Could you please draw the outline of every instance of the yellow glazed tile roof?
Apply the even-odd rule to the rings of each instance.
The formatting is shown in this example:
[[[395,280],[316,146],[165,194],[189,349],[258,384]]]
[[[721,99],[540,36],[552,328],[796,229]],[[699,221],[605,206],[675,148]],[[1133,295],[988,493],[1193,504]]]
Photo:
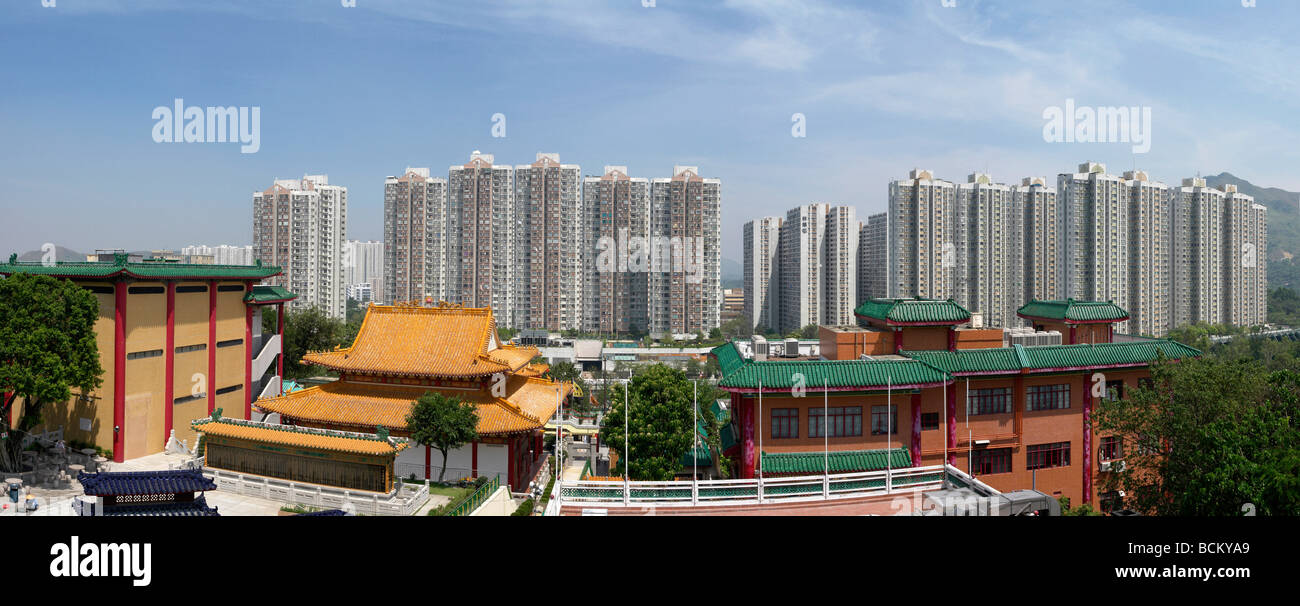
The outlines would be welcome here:
[[[335,370],[398,376],[442,377],[477,377],[500,373],[512,373],[525,367],[539,352],[533,347],[495,346],[489,350],[490,345],[499,344],[491,308],[466,308],[443,303],[436,307],[424,307],[406,304],[389,306],[370,305],[362,325],[352,346],[324,352],[311,352],[303,357],[304,363],[316,364]]]
[[[191,423],[194,430],[208,435],[303,448],[379,456],[394,455],[408,446],[408,442],[402,438],[391,442],[385,439],[350,436],[341,432],[271,425],[237,420],[203,418]]]
[[[379,425],[402,432],[406,429],[406,419],[416,399],[430,391],[460,398],[476,405],[479,419],[477,429],[481,435],[510,433],[538,429],[553,415],[557,407],[555,383],[549,380],[511,375],[506,381],[504,398],[492,397],[490,380],[484,388],[471,390],[436,387],[385,385],[342,380],[276,397],[258,400],[255,405],[262,410],[298,420],[370,428]],[[561,383],[561,397],[567,397],[572,390],[572,383]]]

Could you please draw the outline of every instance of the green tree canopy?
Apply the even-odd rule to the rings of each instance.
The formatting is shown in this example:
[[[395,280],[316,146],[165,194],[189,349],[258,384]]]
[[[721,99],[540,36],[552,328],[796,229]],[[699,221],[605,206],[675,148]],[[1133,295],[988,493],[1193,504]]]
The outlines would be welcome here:
[[[628,439],[631,456],[628,471],[631,478],[637,480],[671,480],[681,468],[681,459],[692,447],[696,430],[692,427],[693,407],[693,386],[680,371],[663,364],[654,364],[635,374],[627,388],[631,413],[628,419]],[[602,442],[618,453],[620,461],[626,464],[628,460],[624,452],[624,417],[626,409],[623,386],[612,386],[609,391],[610,409],[604,420],[600,435]]]
[[[9,433],[9,410],[20,396],[25,404],[18,428],[25,431],[41,423],[41,414],[44,404],[67,401],[74,386],[84,395],[101,385],[104,370],[100,362],[94,326],[99,314],[98,300],[91,292],[67,280],[46,276],[19,273],[0,280],[0,363],[0,391],[11,391],[14,395],[0,405],[0,422],[5,433]],[[18,471],[20,439],[11,434],[0,450],[0,464],[6,471]]]
[[[351,346],[351,340],[344,342],[348,335],[347,330],[343,322],[336,318],[331,318],[315,306],[304,309],[286,311],[284,333],[285,379],[294,379],[317,376],[327,373],[324,368],[318,366],[301,364],[302,357],[310,351],[330,350],[337,346]]]
[[[417,400],[414,407],[407,418],[407,425],[411,438],[417,442],[431,447],[439,451],[443,457],[443,464],[437,481],[442,481],[445,474],[448,451],[478,439],[477,426],[477,410],[473,404],[464,402],[458,397],[448,397],[438,392],[428,392]]]
[[[1158,362],[1152,368],[1152,381],[1131,392],[1129,399],[1100,402],[1094,419],[1100,435],[1120,436],[1126,464],[1123,471],[1105,474],[1104,484],[1108,490],[1125,490],[1126,506],[1151,514],[1194,516],[1217,515],[1241,515],[1248,503],[1261,515],[1300,515],[1300,432],[1295,423],[1300,411],[1300,374],[1290,370],[1270,372],[1257,362],[1211,356],[1172,363]]]

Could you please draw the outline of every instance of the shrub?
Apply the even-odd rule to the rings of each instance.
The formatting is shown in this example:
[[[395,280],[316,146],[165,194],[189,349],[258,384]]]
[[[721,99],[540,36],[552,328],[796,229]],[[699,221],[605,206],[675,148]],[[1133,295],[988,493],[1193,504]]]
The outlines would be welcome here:
[[[534,501],[532,498],[528,498],[510,515],[515,516],[530,516],[533,510],[534,505]]]

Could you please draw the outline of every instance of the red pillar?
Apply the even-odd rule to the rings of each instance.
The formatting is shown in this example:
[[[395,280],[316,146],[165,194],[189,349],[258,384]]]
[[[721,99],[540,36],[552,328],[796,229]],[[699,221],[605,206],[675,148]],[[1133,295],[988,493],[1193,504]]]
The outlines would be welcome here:
[[[1091,477],[1092,471],[1091,416],[1092,404],[1092,395],[1089,385],[1090,375],[1083,374],[1083,413],[1082,417],[1083,427],[1083,488],[1082,501],[1086,503],[1091,503],[1092,484]]]
[[[957,348],[956,343],[956,337],[957,333],[956,328],[950,327],[948,331],[948,347],[949,351],[956,351]]]
[[[910,450],[912,466],[917,467],[921,466],[921,393],[918,391],[911,395],[911,441]]]
[[[285,348],[284,337],[284,302],[277,304],[277,330],[280,340],[281,353],[277,357],[277,373],[280,383],[280,393],[284,394],[284,352]]]
[[[952,465],[956,465],[956,382],[951,383],[945,387],[948,395],[946,399],[947,405],[946,415],[947,417],[947,436],[948,464]]]
[[[476,478],[478,477],[478,442],[475,441],[471,443],[472,458],[471,467],[471,475]]]
[[[516,436],[512,436],[508,441],[508,486],[511,491],[515,490],[516,476],[516,470],[518,466],[518,462],[516,459]],[[475,471],[475,477],[478,473]]]
[[[174,426],[173,412],[175,363],[174,357],[175,351],[175,282],[167,282],[166,287],[166,325],[165,348],[165,388],[163,400],[165,408],[165,426],[164,445],[170,436]]]
[[[431,447],[426,444],[425,451],[425,471],[424,475],[426,480],[431,479]]]
[[[742,443],[741,478],[750,479],[755,477],[756,462],[755,425],[755,401],[747,397],[740,397],[733,395],[733,404],[739,404],[742,430]]]
[[[896,328],[894,331],[894,353],[896,353],[903,350],[904,346],[903,331],[901,328]]]
[[[208,357],[207,377],[205,381],[206,397],[208,404],[208,414],[214,413],[215,408],[215,392],[217,388],[215,375],[216,371],[216,315],[217,281],[209,281],[209,327],[207,351]]]
[[[252,346],[254,308],[251,304],[245,303],[246,317],[245,346],[246,351],[245,356],[245,381],[244,385],[245,401],[244,419],[251,419],[251,403],[253,399],[251,378],[252,380],[252,357],[253,353]],[[246,291],[251,292],[252,286],[251,282],[246,285]]]
[[[123,426],[125,407],[126,325],[127,284],[119,280],[115,285],[114,338],[114,386],[113,407],[114,430],[112,442],[115,462],[124,462]]]
[[[1067,344],[1076,344],[1076,326],[1072,325],[1069,328],[1069,341]]]

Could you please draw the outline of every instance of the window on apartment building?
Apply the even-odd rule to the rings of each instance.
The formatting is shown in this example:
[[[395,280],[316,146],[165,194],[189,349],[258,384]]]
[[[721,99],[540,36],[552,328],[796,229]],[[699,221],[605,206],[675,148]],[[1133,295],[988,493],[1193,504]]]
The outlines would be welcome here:
[[[1105,461],[1123,458],[1122,438],[1116,436],[1101,437],[1099,452],[1100,460]]]
[[[795,408],[779,408],[772,410],[771,421],[771,438],[777,439],[788,438],[799,438],[799,409]]]
[[[1070,466],[1070,442],[1059,442],[1055,443],[1028,446],[1026,450],[1027,462],[1026,469],[1031,470]]]
[[[921,430],[934,430],[939,428],[940,421],[940,417],[939,413],[922,413],[921,418]]]
[[[1011,469],[1011,448],[1002,448],[998,449],[984,449],[972,451],[971,470],[974,475],[989,475],[1003,473],[1009,473]]]
[[[1029,386],[1026,390],[1026,411],[1032,411],[1066,409],[1070,408],[1070,384],[1057,384],[1055,385],[1041,385]]]
[[[829,422],[829,437],[849,437],[862,435],[862,406],[852,407],[831,407],[825,410],[821,408],[813,408],[809,410],[809,437],[826,437],[826,427]]]
[[[1001,388],[977,389],[968,393],[967,412],[968,416],[1007,413],[1011,412],[1011,388],[1005,387]]]

